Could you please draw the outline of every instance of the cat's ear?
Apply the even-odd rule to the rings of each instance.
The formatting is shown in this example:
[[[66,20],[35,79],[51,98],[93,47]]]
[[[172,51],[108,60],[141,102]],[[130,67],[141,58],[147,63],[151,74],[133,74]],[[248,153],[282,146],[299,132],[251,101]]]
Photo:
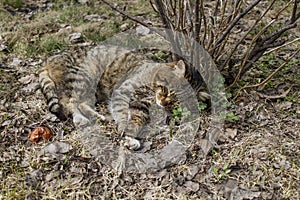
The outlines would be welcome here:
[[[175,71],[176,74],[180,76],[184,76],[186,71],[186,66],[183,60],[179,60],[174,67]]]

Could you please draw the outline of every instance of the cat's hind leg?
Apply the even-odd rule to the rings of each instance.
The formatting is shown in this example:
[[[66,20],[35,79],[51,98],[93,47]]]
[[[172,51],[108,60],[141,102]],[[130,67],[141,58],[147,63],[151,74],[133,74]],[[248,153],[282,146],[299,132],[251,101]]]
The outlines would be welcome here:
[[[73,121],[74,125],[81,127],[83,126],[87,126],[92,124],[92,122],[95,122],[94,118],[99,118],[100,120],[105,121],[105,117],[94,110],[92,107],[85,103],[80,103],[77,108],[73,109]]]
[[[107,120],[106,119],[105,116],[102,115],[95,111],[97,110],[94,109],[89,105],[85,103],[81,103],[78,108],[79,108],[79,109],[81,112],[82,113],[86,116],[88,116],[88,118],[98,118],[103,121]]]

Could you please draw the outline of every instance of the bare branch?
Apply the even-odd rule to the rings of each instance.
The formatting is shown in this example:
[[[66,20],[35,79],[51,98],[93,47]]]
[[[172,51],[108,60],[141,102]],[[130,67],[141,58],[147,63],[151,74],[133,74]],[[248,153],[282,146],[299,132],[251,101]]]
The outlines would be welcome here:
[[[275,42],[285,31],[295,27],[297,25],[295,24],[289,24],[291,25],[287,25],[273,34],[269,35],[262,39],[256,42],[255,46],[254,47],[251,51],[248,57],[245,61],[246,61],[246,64],[241,68],[240,72],[241,72],[237,78],[238,78],[244,74],[250,68],[252,64],[250,63],[256,62],[264,53],[268,48],[272,48],[283,45],[285,43],[284,39],[283,41]]]
[[[266,55],[271,53],[279,49],[292,44],[300,40],[300,38],[297,38],[280,46],[278,46],[264,53],[263,55]]]
[[[290,23],[281,29],[262,38],[263,33],[267,30],[267,28],[271,26],[276,20],[281,13],[286,9],[287,9],[291,2],[288,2],[276,15],[272,21],[263,28],[262,29],[252,40],[250,45],[246,52],[238,73],[235,78],[234,82],[231,85],[231,86],[235,84],[240,77],[252,66],[252,63],[256,62],[264,53],[267,49],[268,48],[262,48],[265,46],[275,42],[281,35],[285,31],[295,26],[295,24],[291,25]],[[278,46],[282,45],[282,43],[278,43],[277,47]],[[252,47],[254,43],[255,44],[253,48],[251,50],[251,45]],[[272,46],[275,47],[277,46]]]
[[[298,48],[294,53],[293,55],[292,55],[287,59],[275,70],[263,81],[261,83],[253,85],[248,85],[241,88],[239,90],[235,96],[237,96],[239,92],[240,91],[244,89],[250,88],[261,87],[261,89],[265,87],[265,86],[271,79],[273,77],[293,58],[300,52],[300,48]]]
[[[274,4],[276,0],[273,0],[266,10],[264,11],[251,27],[246,33],[239,41],[240,42],[237,42],[232,50],[228,55],[227,58],[220,68],[220,70],[223,70],[224,68],[228,63],[234,53],[237,49],[238,47],[245,39],[249,34],[250,32],[254,30],[254,29],[257,25],[263,18],[268,12],[272,7]]]
[[[194,25],[195,29],[194,30],[195,39],[199,44],[200,42],[200,33],[201,23],[200,25],[201,21],[201,18],[199,9],[200,5],[200,0],[196,0],[195,3],[194,9],[195,19]]]
[[[230,32],[240,19],[244,16],[258,4],[261,0],[257,0],[250,5],[241,13],[235,18],[222,34],[217,40],[214,46],[213,53],[219,45]]]
[[[295,22],[296,22],[296,20],[300,17],[300,13],[297,14],[297,9],[299,1],[295,0],[294,3],[293,10],[290,21],[291,24]]]
[[[116,6],[106,0],[100,0],[104,3],[110,7],[114,10],[123,15],[131,20],[148,28],[154,30],[146,23],[145,23],[142,21],[134,17],[120,9]]]
[[[299,0],[290,0],[283,5],[278,12],[274,7],[276,0],[268,1],[256,0],[250,1],[238,0],[234,1],[230,0],[218,0],[212,2],[201,0],[150,0],[153,9],[160,15],[161,21],[166,29],[166,34],[162,34],[170,43],[173,50],[178,53],[192,49],[198,51],[189,43],[183,43],[183,39],[177,36],[176,31],[184,34],[187,37],[192,37],[206,49],[211,55],[214,60],[222,64],[219,69],[223,69],[232,61],[240,66],[238,72],[234,71],[229,71],[231,77],[234,77],[234,81],[231,86],[237,82],[253,65],[259,59],[266,54],[269,49],[276,50],[283,46],[289,38],[283,37],[284,32],[296,27],[296,21],[300,18],[299,7]],[[250,22],[256,14],[251,12],[262,2],[267,3],[268,7],[257,17],[252,25],[245,24],[243,19],[249,16]],[[292,8],[290,15],[281,28],[273,25],[282,24],[282,16],[283,11],[287,11],[288,8]],[[137,19],[120,10],[118,12],[151,29],[148,25],[144,24],[142,20]],[[232,37],[234,28],[238,28],[243,34],[237,39],[233,41],[236,37]],[[254,36],[250,35],[255,29],[258,33],[254,32]],[[192,53],[190,57],[197,60]],[[173,59],[179,59],[176,54]],[[101,0],[106,3],[109,0]],[[114,10],[119,10],[115,6]],[[241,24],[241,29],[237,26]],[[242,55],[239,54],[242,50]]]
[[[278,95],[267,95],[257,92],[256,92],[258,96],[260,96],[262,98],[273,99],[277,99],[286,97],[291,90],[293,86],[293,85],[289,87],[288,90],[287,90],[282,93]]]
[[[168,18],[166,14],[166,10],[165,10],[164,6],[160,0],[154,0],[156,6],[160,14],[162,22],[166,25],[167,31],[166,29],[167,38],[170,42],[174,51],[178,53],[179,54],[181,54],[181,49],[179,47],[178,42],[176,42],[176,38],[174,36],[173,30],[173,26],[171,24],[170,20],[168,20]],[[177,59],[178,59],[178,57],[176,54],[172,56],[176,57],[174,58]]]
[[[208,43],[208,45],[205,44],[207,43],[205,43],[208,32],[209,31],[207,22],[207,18],[205,14],[204,9],[203,1],[201,1],[200,6],[200,15],[203,20],[204,29],[203,34],[202,40],[201,44],[205,47],[207,46],[211,43]],[[213,37],[210,39],[213,40]],[[213,32],[213,30],[210,31]],[[214,35],[212,34],[211,34],[212,36]]]
[[[292,23],[294,24],[289,24],[285,26],[271,34],[270,34],[260,40],[262,40],[262,42],[272,43],[273,42],[281,36],[281,34],[282,34],[288,30],[296,27],[296,23]]]

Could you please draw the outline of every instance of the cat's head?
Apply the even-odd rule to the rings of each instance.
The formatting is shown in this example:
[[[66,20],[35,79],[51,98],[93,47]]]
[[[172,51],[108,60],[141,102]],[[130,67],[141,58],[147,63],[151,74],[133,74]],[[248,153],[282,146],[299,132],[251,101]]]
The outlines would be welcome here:
[[[156,99],[156,103],[161,107],[165,107],[164,108],[168,107],[173,104],[176,100],[175,93],[170,91],[170,90],[167,86],[157,85],[156,86],[155,90],[156,96],[155,94]],[[181,78],[185,76],[186,70],[186,66],[183,60],[179,60],[179,61],[172,62],[170,63],[166,63],[166,66],[169,67],[171,72],[175,74],[178,78]]]
[[[166,63],[166,66],[169,67],[170,67],[170,68],[175,75],[179,77],[184,77],[186,72],[186,66],[183,60],[179,60],[179,61],[172,62],[170,63]]]

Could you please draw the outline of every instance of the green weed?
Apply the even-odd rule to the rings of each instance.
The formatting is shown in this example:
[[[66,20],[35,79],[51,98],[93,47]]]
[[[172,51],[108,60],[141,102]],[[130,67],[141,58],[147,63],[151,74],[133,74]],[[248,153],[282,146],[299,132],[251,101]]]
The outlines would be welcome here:
[[[198,104],[198,108],[201,110],[205,110],[207,108],[207,104],[202,102],[199,102]]]
[[[290,94],[284,98],[284,101],[287,101],[295,103],[299,102],[299,98],[295,95],[297,94]]]
[[[49,53],[54,52],[58,50],[64,50],[67,45],[63,40],[58,39],[54,37],[50,37],[48,38],[44,41],[41,44],[40,49],[41,47],[41,52],[47,52]]]
[[[146,55],[151,59],[156,61],[165,62],[168,60],[166,59],[170,56],[165,52],[160,50],[159,51],[154,53],[152,52],[146,52]]]
[[[233,112],[228,112],[230,113],[221,113],[221,117],[227,121],[228,122],[233,123],[239,121],[239,117],[234,114]]]
[[[2,0],[2,4],[5,5],[12,6],[10,7],[16,8],[20,8],[22,7],[24,3],[23,0]]]
[[[190,111],[186,108],[181,108],[180,106],[176,106],[172,111],[173,117],[175,121],[175,123],[179,123],[181,121],[182,117],[186,116],[190,114]]]
[[[214,166],[212,166],[212,171],[214,175],[214,176],[218,183],[221,180],[225,180],[228,176],[230,174],[231,170],[229,167],[229,164],[225,164],[222,168],[218,168]]]

